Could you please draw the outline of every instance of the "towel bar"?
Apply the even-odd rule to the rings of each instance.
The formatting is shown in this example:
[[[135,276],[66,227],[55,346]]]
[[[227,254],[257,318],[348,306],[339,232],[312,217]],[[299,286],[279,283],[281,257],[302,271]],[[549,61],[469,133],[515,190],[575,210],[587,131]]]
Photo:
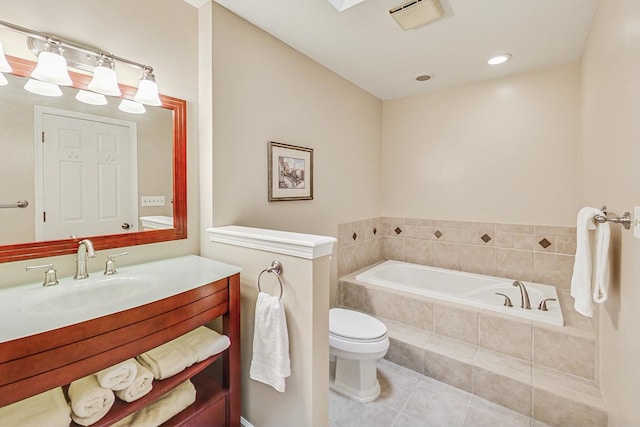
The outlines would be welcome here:
[[[283,266],[279,261],[275,260],[271,264],[271,266],[261,271],[258,277],[257,282],[257,287],[259,292],[261,292],[260,282],[261,276],[265,273],[271,273],[275,274],[278,280],[280,288],[280,295],[278,300],[281,301],[283,294],[283,286],[281,278],[281,275],[283,271]]]
[[[593,219],[595,223],[603,223],[608,221],[613,223],[622,224],[625,229],[630,229],[631,225],[631,217],[629,212],[624,212],[622,216],[618,217],[609,218],[605,215],[607,215],[607,208],[603,205],[601,209],[604,215],[595,215]]]
[[[27,200],[19,200],[18,202],[14,203],[4,203],[0,204],[0,208],[26,208],[29,204]]]

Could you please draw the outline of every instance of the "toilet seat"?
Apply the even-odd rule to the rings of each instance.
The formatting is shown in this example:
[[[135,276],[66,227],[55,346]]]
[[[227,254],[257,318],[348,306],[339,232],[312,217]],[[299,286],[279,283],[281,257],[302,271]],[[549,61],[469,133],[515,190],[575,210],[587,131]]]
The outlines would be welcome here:
[[[329,315],[329,330],[330,334],[345,340],[360,342],[374,342],[379,341],[385,338],[387,333],[387,329],[386,325],[377,319],[369,315],[357,311],[338,308],[331,308]]]

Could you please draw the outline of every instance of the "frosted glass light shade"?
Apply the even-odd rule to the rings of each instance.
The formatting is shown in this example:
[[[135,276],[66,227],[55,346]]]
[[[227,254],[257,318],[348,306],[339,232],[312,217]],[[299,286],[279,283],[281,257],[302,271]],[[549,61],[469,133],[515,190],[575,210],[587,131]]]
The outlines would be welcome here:
[[[158,87],[157,83],[153,80],[145,79],[141,79],[139,83],[138,90],[134,98],[136,102],[152,106],[161,106],[161,101],[159,97]]]
[[[31,75],[32,78],[56,85],[71,86],[72,82],[68,72],[66,59],[61,55],[53,52],[43,51],[38,56],[37,64]]]
[[[126,99],[123,99],[120,104],[118,108],[122,111],[133,114],[142,114],[146,113],[145,106],[137,102]]]
[[[94,105],[106,105],[108,102],[104,95],[88,91],[83,90],[79,90],[75,97],[77,100],[87,104]]]
[[[100,65],[95,68],[92,79],[87,87],[92,91],[105,95],[116,96],[121,96],[121,92],[117,80],[117,76],[116,71],[108,67]]]
[[[24,86],[25,90],[35,94],[46,96],[57,97],[62,96],[62,91],[57,85],[33,79],[29,79]]]
[[[3,47],[2,43],[0,43],[0,72],[12,72],[12,69],[6,58]]]

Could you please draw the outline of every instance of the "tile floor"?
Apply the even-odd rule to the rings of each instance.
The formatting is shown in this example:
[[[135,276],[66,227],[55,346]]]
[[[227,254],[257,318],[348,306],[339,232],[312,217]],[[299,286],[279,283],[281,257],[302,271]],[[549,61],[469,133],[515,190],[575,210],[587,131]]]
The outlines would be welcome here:
[[[395,364],[383,359],[378,366],[378,377],[381,387],[381,395],[375,402],[361,404],[344,397],[336,392],[330,391],[329,398],[329,427],[411,427],[418,426],[441,427],[549,427],[545,424],[508,409]]]

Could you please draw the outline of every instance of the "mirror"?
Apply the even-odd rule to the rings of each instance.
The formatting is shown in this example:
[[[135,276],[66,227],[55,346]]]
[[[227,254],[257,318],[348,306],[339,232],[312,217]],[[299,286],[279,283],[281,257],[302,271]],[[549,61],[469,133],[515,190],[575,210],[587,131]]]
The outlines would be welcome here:
[[[108,96],[108,105],[102,106],[87,105],[74,99],[78,89],[85,89],[90,80],[89,76],[72,72],[73,87],[63,88],[64,97],[47,97],[29,93],[22,87],[35,66],[34,62],[7,56],[14,73],[6,76],[10,85],[0,87],[0,106],[3,114],[0,120],[0,139],[4,152],[0,160],[0,204],[15,203],[25,198],[30,204],[25,208],[0,208],[0,223],[7,230],[0,234],[0,262],[6,262],[74,253],[79,240],[90,237],[96,250],[166,241],[186,238],[186,101],[161,95],[162,107],[146,107],[147,113],[139,115],[118,111],[119,99]],[[73,172],[81,169],[75,166],[70,168],[71,173],[45,168],[42,163],[51,156],[42,152],[62,145],[61,139],[52,144],[43,144],[44,149],[35,143],[35,135],[41,129],[51,129],[50,116],[60,119],[59,114],[81,123],[97,123],[100,127],[99,135],[105,135],[104,126],[111,126],[131,139],[130,158],[126,168],[112,163],[100,171],[94,179],[77,179]],[[65,221],[57,223],[55,216],[43,212],[58,212],[60,204],[52,201],[63,199],[63,205],[74,215],[73,204],[98,208],[98,217],[105,218],[103,208],[113,205],[112,200],[126,200],[132,209],[126,216],[129,220],[118,220],[105,228],[105,220],[99,224],[82,220],[65,230]],[[130,170],[125,174],[127,185],[120,187],[126,191],[95,191],[88,183],[112,181],[122,183],[122,175],[113,175],[114,170]],[[68,197],[57,193],[59,188],[73,188],[68,194],[87,194],[95,198],[87,203],[86,195],[70,203]],[[132,99],[137,88],[120,85],[124,98]],[[145,197],[154,204],[164,201],[164,206],[142,206],[141,197]],[[109,146],[109,137],[98,141],[98,146]],[[107,156],[108,161],[117,163],[122,156]],[[126,193],[125,199],[115,199],[114,194]],[[70,151],[64,154],[77,159],[77,152]],[[55,184],[54,180],[68,178],[67,183]],[[140,218],[150,218],[152,222],[143,224]]]

